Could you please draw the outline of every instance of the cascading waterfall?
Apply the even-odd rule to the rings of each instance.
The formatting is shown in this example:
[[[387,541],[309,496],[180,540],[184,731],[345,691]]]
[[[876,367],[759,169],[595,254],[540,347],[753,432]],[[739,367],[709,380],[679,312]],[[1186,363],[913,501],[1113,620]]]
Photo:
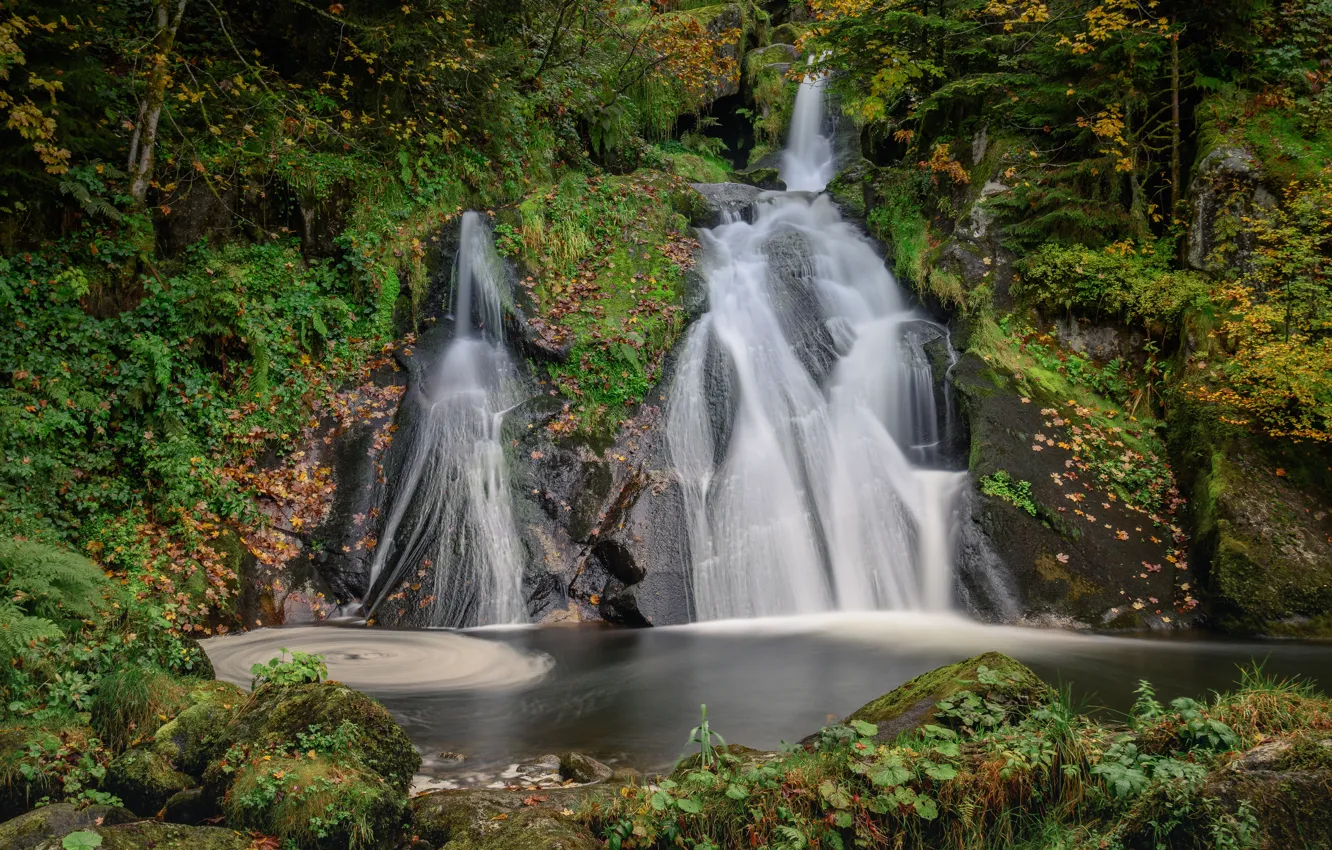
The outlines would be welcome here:
[[[500,433],[503,413],[517,401],[514,368],[503,346],[500,293],[504,272],[485,222],[471,210],[462,217],[460,244],[453,270],[452,291],[453,338],[421,383],[409,429],[398,437],[409,441],[390,488],[392,494],[371,569],[370,613],[398,606],[398,622],[453,627],[520,622],[525,617],[521,589],[522,563]]]
[[[964,474],[937,470],[939,435],[933,376],[923,347],[943,331],[910,309],[901,290],[869,243],[822,192],[833,173],[833,148],[824,132],[823,79],[810,79],[800,87],[781,174],[791,191],[762,196],[751,224],[736,217],[703,234],[710,309],[689,333],[668,401],[667,441],[687,501],[695,615],[700,619],[780,615],[837,609],[947,609],[952,599],[953,502]]]

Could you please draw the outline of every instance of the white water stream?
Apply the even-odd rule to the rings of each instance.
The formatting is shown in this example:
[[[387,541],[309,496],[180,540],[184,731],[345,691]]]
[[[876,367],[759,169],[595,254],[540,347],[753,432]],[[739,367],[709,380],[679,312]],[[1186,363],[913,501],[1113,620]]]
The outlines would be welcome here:
[[[464,213],[459,248],[452,277],[454,336],[424,381],[411,431],[404,436],[411,441],[410,452],[391,485],[387,517],[371,568],[371,613],[398,605],[398,620],[412,624],[455,627],[522,622],[525,611],[521,590],[522,562],[500,432],[503,412],[516,401],[514,369],[502,341],[500,291],[504,274],[488,230],[477,212]]]
[[[952,504],[964,475],[926,468],[939,438],[932,374],[922,346],[943,332],[907,305],[904,294],[866,239],[821,192],[833,174],[833,146],[825,130],[824,82],[817,78],[800,86],[781,176],[793,190],[761,197],[752,224],[737,217],[703,234],[710,308],[686,340],[668,405],[667,440],[687,501],[696,617],[703,620],[859,609],[940,610],[949,609],[953,592],[952,545],[956,530]]]

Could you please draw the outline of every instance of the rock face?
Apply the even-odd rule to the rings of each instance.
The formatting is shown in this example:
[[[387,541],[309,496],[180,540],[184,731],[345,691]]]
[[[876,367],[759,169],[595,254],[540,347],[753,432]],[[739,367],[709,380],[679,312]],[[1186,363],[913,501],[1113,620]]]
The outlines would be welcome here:
[[[692,184],[693,188],[704,198],[706,215],[701,215],[692,222],[696,227],[715,227],[731,217],[737,216],[746,221],[752,222],[754,207],[762,191],[756,186],[740,183],[721,183],[717,184]]]
[[[1263,184],[1263,175],[1255,157],[1242,148],[1225,145],[1211,151],[1198,162],[1195,176],[1190,185],[1189,200],[1192,212],[1186,243],[1186,258],[1190,267],[1201,271],[1222,272],[1232,268],[1246,268],[1255,245],[1252,232],[1242,224],[1245,217],[1263,216],[1276,206],[1276,197]]]
[[[1193,561],[1209,565],[1205,585],[1217,624],[1228,631],[1313,636],[1332,634],[1332,496],[1326,471],[1332,464],[1328,452],[1309,447],[1287,446],[1280,453],[1239,430],[1213,421],[1208,414],[1181,403],[1171,409],[1172,443],[1181,449],[1196,530]]]
[[[878,725],[877,740],[889,741],[935,721],[938,703],[961,691],[970,691],[990,703],[1004,708],[1008,715],[1015,721],[1031,708],[1049,699],[1054,693],[1034,672],[1011,657],[1000,653],[990,652],[928,672],[871,701],[850,715],[844,722],[862,721]]]
[[[1153,528],[1145,516],[1131,512],[1087,481],[1075,482],[1082,501],[1070,501],[1068,483],[1058,484],[1069,471],[1065,464],[1068,454],[1035,441],[1038,433],[1050,439],[1054,417],[1071,416],[1066,400],[1038,395],[1026,396],[1012,374],[967,353],[952,372],[961,412],[970,430],[970,471],[978,483],[1001,474],[1016,484],[1027,483],[1034,515],[999,496],[975,493],[976,503],[962,537],[961,563],[983,566],[986,542],[1003,561],[1016,602],[1032,619],[1075,623],[1104,628],[1137,628],[1159,626],[1182,619],[1169,605],[1188,592],[1180,586],[1194,577],[1177,569],[1146,570],[1142,564],[1168,564],[1169,534],[1153,539]],[[1088,505],[1082,516],[1074,514],[1078,504]],[[1097,519],[1093,524],[1084,517],[1089,512]],[[1153,598],[1166,604],[1146,605]],[[1133,600],[1143,600],[1142,607],[1133,607]]]

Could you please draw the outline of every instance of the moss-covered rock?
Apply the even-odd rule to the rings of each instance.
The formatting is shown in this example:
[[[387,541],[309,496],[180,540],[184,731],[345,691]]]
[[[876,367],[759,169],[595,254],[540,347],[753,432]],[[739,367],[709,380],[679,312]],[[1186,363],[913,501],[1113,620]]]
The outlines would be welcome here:
[[[757,167],[738,172],[734,176],[737,181],[763,189],[772,190],[785,190],[786,186],[780,177],[778,169],[769,167]]]
[[[111,826],[103,825],[89,829],[102,838],[101,850],[246,850],[253,845],[249,837],[231,829],[202,826],[188,826],[150,821],[138,822]],[[62,850],[62,838],[52,838],[38,845],[34,850]]]
[[[104,761],[108,755],[95,744],[96,734],[91,728],[75,724],[46,728],[26,720],[0,726],[0,820],[9,819],[27,811],[44,798],[61,799],[63,788],[62,777],[76,760],[74,754],[87,753],[96,761]]]
[[[1206,565],[1206,588],[1216,624],[1228,631],[1303,636],[1332,636],[1332,493],[1328,486],[1331,458],[1311,447],[1266,444],[1243,430],[1219,422],[1211,410],[1181,400],[1171,408],[1171,443],[1182,456],[1194,524],[1194,561]]]
[[[256,830],[293,843],[296,847],[322,850],[393,847],[402,827],[405,796],[373,771],[334,761],[329,755],[297,755],[286,757],[261,756],[237,769],[222,806],[227,822],[234,827]]]
[[[229,725],[250,698],[242,689],[230,683],[218,681],[208,681],[196,685],[190,692],[190,705],[157,730],[153,738],[155,750],[173,761],[177,769],[194,776],[201,776],[209,762],[217,758],[225,748]]]
[[[602,846],[579,820],[562,813],[568,811],[583,813],[607,809],[617,797],[617,789],[607,784],[582,788],[553,789],[539,793],[483,790],[455,790],[432,792],[411,800],[412,832],[419,841],[432,848],[454,850],[545,850],[550,847],[565,850],[590,850]]]
[[[420,757],[403,731],[384,707],[371,697],[336,682],[288,686],[267,685],[257,690],[232,721],[229,737],[232,743],[253,754],[291,751],[299,745],[299,736],[314,734],[339,735],[339,762],[360,766],[379,775],[393,788],[403,793],[421,763]]]
[[[730,744],[715,748],[719,757],[741,772],[777,759],[779,754],[773,751],[760,750],[737,744]],[[679,779],[698,769],[702,762],[701,753],[695,753],[679,761],[670,775],[674,778]]]
[[[87,829],[99,825],[109,826],[134,821],[135,817],[130,811],[117,806],[97,805],[80,808],[70,803],[58,803],[39,808],[0,824],[0,846],[9,850],[31,850],[49,839],[59,839],[71,832]]]
[[[128,808],[140,815],[150,817],[156,815],[173,795],[198,784],[195,779],[177,769],[172,760],[151,745],[143,745],[129,749],[114,759],[108,767],[102,786],[104,790],[120,798]]]
[[[1030,708],[1050,699],[1054,692],[1034,672],[1013,658],[1002,653],[990,652],[925,673],[868,703],[850,715],[845,722],[864,721],[878,726],[878,739],[887,741],[936,721],[937,703],[963,691],[969,691],[1004,709],[1010,719],[1016,720]]]

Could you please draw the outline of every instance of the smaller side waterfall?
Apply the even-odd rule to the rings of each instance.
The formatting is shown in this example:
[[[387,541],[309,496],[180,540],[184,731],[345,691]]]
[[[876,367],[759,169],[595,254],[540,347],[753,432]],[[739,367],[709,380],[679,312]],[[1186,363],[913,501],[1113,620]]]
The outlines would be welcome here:
[[[525,618],[521,589],[522,565],[500,432],[504,412],[516,402],[514,368],[502,344],[500,287],[505,276],[486,225],[477,213],[469,211],[462,216],[460,244],[452,275],[453,338],[416,387],[410,421],[398,438],[405,439],[388,482],[390,499],[370,575],[369,613],[390,611],[400,624],[457,627],[518,622]]]

